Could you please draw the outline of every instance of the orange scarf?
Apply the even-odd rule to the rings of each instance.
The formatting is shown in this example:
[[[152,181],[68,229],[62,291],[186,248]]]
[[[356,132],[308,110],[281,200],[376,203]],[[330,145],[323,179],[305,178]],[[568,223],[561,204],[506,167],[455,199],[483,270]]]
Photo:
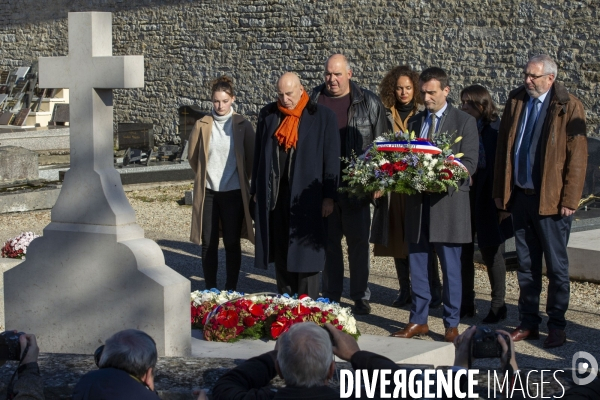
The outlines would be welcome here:
[[[286,152],[292,147],[296,148],[296,144],[298,139],[298,128],[301,114],[308,103],[309,97],[303,89],[301,97],[295,108],[291,110],[284,107],[278,99],[277,105],[280,112],[286,116],[275,133],[275,137],[278,139],[279,145],[283,146]]]

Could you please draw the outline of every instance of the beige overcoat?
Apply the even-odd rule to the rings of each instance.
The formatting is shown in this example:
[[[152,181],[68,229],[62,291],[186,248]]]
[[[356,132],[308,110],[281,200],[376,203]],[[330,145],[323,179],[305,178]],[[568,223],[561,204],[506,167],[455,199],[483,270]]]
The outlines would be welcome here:
[[[195,174],[193,193],[193,202],[190,240],[194,243],[201,244],[203,207],[204,203],[206,184],[206,168],[213,121],[213,117],[209,114],[196,122],[190,136],[188,148],[188,160]],[[242,228],[242,237],[254,243],[254,232],[249,210],[249,202],[250,198],[249,191],[253,162],[254,152],[255,132],[250,122],[235,112],[232,117],[232,124],[235,154],[237,169],[244,208],[244,220]],[[219,229],[219,237],[222,237],[221,229]]]

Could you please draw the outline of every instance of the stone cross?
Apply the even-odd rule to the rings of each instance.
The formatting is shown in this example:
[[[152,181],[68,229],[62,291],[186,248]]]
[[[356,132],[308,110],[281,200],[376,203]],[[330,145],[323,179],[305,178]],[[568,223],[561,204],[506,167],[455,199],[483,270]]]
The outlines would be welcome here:
[[[52,222],[87,223],[97,225],[123,225],[135,222],[135,215],[122,190],[119,175],[113,168],[113,89],[144,87],[144,56],[112,56],[112,13],[92,12],[69,13],[68,24],[68,38],[69,54],[65,57],[40,57],[39,62],[39,86],[43,88],[70,88],[70,131],[71,169],[66,175],[62,191],[52,212]]]
[[[52,221],[44,230],[44,234],[32,242],[28,249],[26,260],[4,272],[5,325],[38,335],[38,343],[45,352],[90,354],[108,337],[120,330],[134,327],[145,331],[155,340],[159,356],[186,356],[191,352],[190,300],[190,281],[167,266],[161,249],[154,241],[144,238],[143,230],[135,221],[135,214],[126,197],[118,174],[113,165],[113,150],[112,88],[143,87],[143,56],[111,56],[112,26],[110,13],[69,13],[69,53],[68,57],[40,58],[40,87],[70,88],[71,169],[67,173],[58,199],[52,211]]]

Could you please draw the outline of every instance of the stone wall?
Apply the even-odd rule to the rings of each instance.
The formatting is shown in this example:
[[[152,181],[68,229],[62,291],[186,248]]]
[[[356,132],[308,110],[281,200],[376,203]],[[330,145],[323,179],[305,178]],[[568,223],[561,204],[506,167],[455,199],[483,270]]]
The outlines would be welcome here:
[[[255,122],[257,113],[264,104],[274,100],[274,81],[284,71],[296,71],[308,89],[321,82],[323,61],[333,52],[344,52],[353,64],[355,82],[374,90],[388,68],[401,64],[407,64],[418,70],[431,66],[440,66],[450,72],[452,88],[451,96],[455,102],[461,88],[478,82],[489,88],[497,102],[503,104],[509,91],[521,82],[520,73],[529,56],[547,52],[559,63],[559,79],[583,102],[587,111],[589,135],[600,136],[600,120],[598,116],[600,93],[597,89],[600,78],[600,27],[597,22],[599,7],[597,1],[513,0],[218,0],[57,0],[43,3],[31,0],[0,0],[0,68],[26,65],[40,56],[65,56],[68,50],[66,20],[68,11],[113,11],[114,55],[145,55],[145,89],[115,91],[115,122],[141,122],[154,123],[161,140],[173,140],[178,131],[177,107],[196,103],[205,109],[210,109],[209,81],[223,73],[233,76],[237,85],[237,110]]]

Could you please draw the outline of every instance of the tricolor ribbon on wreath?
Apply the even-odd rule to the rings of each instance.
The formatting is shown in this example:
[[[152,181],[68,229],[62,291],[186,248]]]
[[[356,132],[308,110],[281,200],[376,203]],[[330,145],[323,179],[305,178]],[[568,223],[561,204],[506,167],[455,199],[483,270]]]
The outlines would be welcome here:
[[[442,150],[430,142],[425,139],[416,139],[418,140],[405,141],[407,140],[390,142],[392,141],[379,142],[375,141],[373,144],[378,151],[391,152],[408,152],[428,154],[437,155],[442,153]],[[449,155],[446,160],[453,162],[451,163],[457,166],[468,172],[467,168],[461,163],[459,158],[455,158],[454,155]]]

